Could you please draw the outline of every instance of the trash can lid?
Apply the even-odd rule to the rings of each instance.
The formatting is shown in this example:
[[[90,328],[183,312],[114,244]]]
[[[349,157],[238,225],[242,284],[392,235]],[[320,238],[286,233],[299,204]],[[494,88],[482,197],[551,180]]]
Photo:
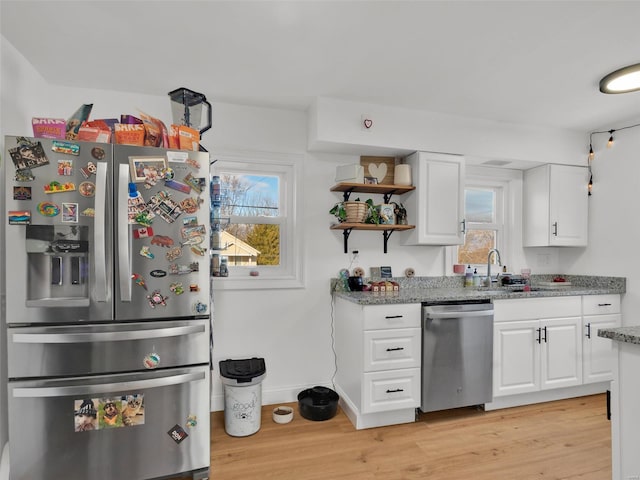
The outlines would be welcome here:
[[[240,359],[236,360],[228,359],[219,362],[220,373],[223,377],[236,380],[240,383],[246,383],[250,382],[255,378],[265,374],[266,368],[264,358],[258,358],[254,357],[249,359]]]

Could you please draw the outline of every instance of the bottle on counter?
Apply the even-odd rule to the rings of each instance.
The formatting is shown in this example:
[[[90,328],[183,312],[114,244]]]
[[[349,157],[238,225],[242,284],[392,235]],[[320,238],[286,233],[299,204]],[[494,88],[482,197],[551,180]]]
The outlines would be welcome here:
[[[465,280],[464,284],[466,288],[467,287],[473,286],[473,272],[469,264],[466,269],[465,276]]]
[[[478,270],[474,268],[473,275],[473,286],[478,287],[481,285],[481,280],[480,276],[477,271]]]

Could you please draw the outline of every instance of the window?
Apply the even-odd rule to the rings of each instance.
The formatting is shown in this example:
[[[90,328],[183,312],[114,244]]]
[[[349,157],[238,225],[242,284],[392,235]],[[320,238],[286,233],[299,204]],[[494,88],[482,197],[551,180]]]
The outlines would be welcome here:
[[[298,219],[300,202],[295,199],[298,191],[297,184],[301,174],[302,156],[296,155],[257,153],[253,154],[219,154],[214,154],[213,174],[219,176],[221,181],[221,205],[222,231],[219,237],[219,250],[215,252],[227,258],[229,277],[215,278],[214,288],[232,289],[255,288],[289,288],[302,287],[302,271],[300,249],[301,240],[300,223]]]
[[[500,248],[503,232],[502,209],[500,208],[503,190],[499,187],[468,185],[465,188],[465,209],[466,231],[464,244],[458,248],[457,263],[461,264],[474,265],[486,264],[488,253],[492,248]]]

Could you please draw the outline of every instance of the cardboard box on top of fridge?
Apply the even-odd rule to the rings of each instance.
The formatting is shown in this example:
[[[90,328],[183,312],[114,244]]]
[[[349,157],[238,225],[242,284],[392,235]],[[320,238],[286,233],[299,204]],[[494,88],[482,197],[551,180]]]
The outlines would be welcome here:
[[[335,182],[364,183],[364,166],[357,164],[350,164],[336,167],[336,171]]]
[[[32,126],[34,137],[39,138],[61,139],[64,140],[66,132],[66,120],[62,119],[32,117]]]
[[[111,130],[108,124],[102,120],[93,120],[95,121],[84,122],[78,131],[77,141],[87,141],[101,143],[110,143],[111,139]]]

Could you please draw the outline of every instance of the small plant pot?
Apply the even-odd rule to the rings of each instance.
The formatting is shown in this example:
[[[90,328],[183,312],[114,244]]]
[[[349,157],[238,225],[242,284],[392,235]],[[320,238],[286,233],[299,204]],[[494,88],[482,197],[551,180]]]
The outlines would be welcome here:
[[[368,209],[368,205],[366,202],[352,201],[344,202],[344,206],[346,213],[346,222],[351,223],[363,223],[367,217]]]
[[[293,408],[286,406],[277,406],[273,411],[273,422],[280,424],[285,424],[291,422],[293,418]]]

